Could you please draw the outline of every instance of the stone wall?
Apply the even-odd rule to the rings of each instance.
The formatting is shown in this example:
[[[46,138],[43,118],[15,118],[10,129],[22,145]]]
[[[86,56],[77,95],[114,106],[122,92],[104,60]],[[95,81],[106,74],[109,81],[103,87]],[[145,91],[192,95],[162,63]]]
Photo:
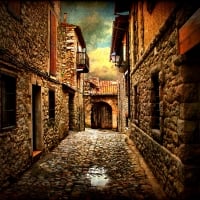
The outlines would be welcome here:
[[[91,127],[91,112],[92,106],[90,102],[91,102],[91,96],[89,95],[84,95],[84,99],[85,111],[85,126],[87,127]]]
[[[132,123],[130,127],[131,127],[131,133],[130,137],[137,145],[137,147],[140,151],[145,160],[148,164],[152,171],[156,176],[159,182],[164,188],[164,190],[170,198],[175,199],[176,199],[179,194],[183,191],[184,187],[183,183],[184,179],[183,174],[183,169],[184,171],[183,165],[180,159],[164,147],[157,142],[151,137],[139,128]]]
[[[112,109],[112,129],[116,130],[117,128],[117,117],[118,112],[117,101],[117,95],[94,95],[90,96],[86,96],[84,97],[85,113],[85,119],[86,125],[87,127],[91,127],[91,114],[92,108],[94,104],[99,102],[103,102],[109,105]]]
[[[77,38],[75,34],[74,28],[68,28],[66,23],[61,23],[58,30],[58,37],[59,47],[58,45],[59,50],[58,55],[59,53],[59,59],[61,70],[61,74],[62,82],[68,85],[74,89],[76,89],[76,54],[75,56],[76,50],[76,46]],[[66,41],[71,41],[69,42]]]
[[[126,94],[126,89],[125,82],[126,82],[125,78],[125,74],[123,73],[118,72],[118,82],[119,80],[118,88],[119,86],[118,93],[118,131],[120,132],[124,132],[128,126],[128,121],[127,123],[128,115],[128,96]]]
[[[19,18],[15,18],[8,10],[5,3],[1,2],[0,16],[1,34],[0,46],[5,49],[9,51],[15,58],[17,60],[24,63],[28,63],[29,65],[33,64],[38,69],[45,73],[47,69],[47,60],[49,55],[48,42],[47,40],[48,36],[48,4],[44,1],[31,3],[27,1],[21,4],[21,14]],[[44,12],[40,9],[43,8]],[[38,34],[39,31],[42,34]]]
[[[193,75],[190,80],[186,78],[191,73],[199,73],[198,69],[189,64],[184,63],[180,66],[175,65],[175,61],[179,54],[178,43],[178,28],[182,26],[185,21],[190,17],[195,10],[195,5],[177,5],[173,11],[160,28],[152,41],[141,56],[131,56],[131,88],[137,86],[138,100],[137,109],[139,113],[135,119],[136,106],[134,103],[134,91],[131,97],[131,137],[135,142],[140,151],[163,187],[169,198],[175,199],[179,198],[182,199],[191,197],[192,193],[195,195],[199,186],[197,179],[195,180],[195,176],[199,177],[197,170],[200,166],[192,160],[199,155],[199,140],[187,140],[190,133],[194,138],[199,130],[197,127],[199,123],[199,109],[197,108],[199,104],[199,79],[195,79]],[[152,128],[152,119],[153,121],[152,108],[153,104],[152,99],[152,92],[153,88],[152,77],[157,73],[159,82],[159,96],[160,128],[156,130]],[[135,54],[136,47],[131,45],[131,54]],[[138,41],[142,39],[139,37],[135,39],[131,38],[131,41]],[[198,149],[194,154],[194,146]],[[138,36],[132,32],[131,36]],[[196,117],[188,117],[192,114]],[[154,11],[150,14],[155,14]],[[148,16],[144,14],[143,17]],[[144,34],[148,34],[146,31]]]
[[[73,118],[70,122],[70,129],[80,131],[80,130],[84,130],[85,126],[84,125],[84,116],[83,95],[83,84],[84,76],[83,74],[76,71],[77,67],[76,58],[78,49],[77,45],[79,46],[79,50],[82,48],[79,39],[80,36],[75,33],[76,25],[69,24],[66,22],[62,22],[60,25],[58,33],[59,45],[59,60],[61,73],[61,77],[62,83],[63,83],[72,89],[73,91],[70,92],[73,97],[73,99],[70,104],[71,108],[69,111],[70,113],[70,117]]]
[[[84,80],[84,103],[85,117],[85,121],[86,127],[91,127],[92,125],[92,121],[91,117],[92,113],[92,109],[97,106],[99,108],[96,110],[101,110],[102,106],[110,107],[112,111],[111,116],[112,117],[111,128],[116,130],[118,127],[118,93],[117,82],[115,81],[103,80],[99,80],[99,78],[97,77],[90,77],[90,78]],[[102,119],[104,118],[103,116]]]
[[[31,98],[29,94],[29,86],[28,82],[26,81],[30,79],[29,73],[24,72],[20,72],[17,81],[17,106],[16,104],[17,110],[17,124],[14,128],[7,131],[1,131],[0,136],[0,141],[1,145],[0,150],[0,163],[1,167],[0,174],[0,186],[8,181],[12,181],[16,178],[17,174],[19,174],[29,166],[31,162],[31,152],[32,150],[30,144],[30,135],[29,124],[31,119],[29,114],[31,111],[29,106]],[[1,64],[1,73],[3,69]]]
[[[57,18],[59,15],[59,10],[56,2],[52,4],[47,1],[33,2],[24,0],[21,4],[21,14],[17,17],[12,14],[8,9],[6,2],[0,2],[0,73],[10,75],[16,77],[16,126],[6,130],[0,129],[0,165],[2,170],[0,172],[0,187],[6,186],[31,165],[33,161],[33,151],[37,150],[41,152],[47,152],[58,144],[60,140],[67,135],[69,128],[69,94],[63,88],[62,83],[60,78],[62,61],[57,63],[57,75],[53,77],[49,75],[49,48],[50,44],[49,39],[49,17],[50,11],[54,13]],[[33,91],[34,86],[38,88],[38,95],[37,100],[39,104],[36,113],[38,114],[37,119],[38,134],[36,139],[33,131],[34,127],[33,122],[33,102],[34,98]],[[49,119],[49,90],[55,91],[55,121]],[[33,141],[37,139],[37,149],[33,149]],[[57,11],[55,13],[54,5]]]

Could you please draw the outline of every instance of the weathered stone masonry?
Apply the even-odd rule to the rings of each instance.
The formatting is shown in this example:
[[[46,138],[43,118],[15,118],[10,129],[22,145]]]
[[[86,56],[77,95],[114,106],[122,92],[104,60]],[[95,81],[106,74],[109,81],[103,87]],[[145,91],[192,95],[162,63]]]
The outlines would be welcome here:
[[[118,131],[122,132],[126,132],[128,125],[128,120],[130,113],[130,102],[129,104],[130,98],[129,92],[130,86],[129,76],[130,72],[129,53],[129,39],[128,35],[129,35],[128,31],[129,23],[128,24],[129,16],[127,15],[118,15],[113,23],[112,41],[111,50],[111,59],[118,71],[117,77],[118,81],[118,123],[117,121],[118,127]],[[118,9],[121,10],[121,8]],[[118,10],[117,6],[116,7]]]
[[[118,130],[121,132],[125,132],[127,127],[128,127],[128,120],[127,122],[128,116],[128,95],[126,93],[126,76],[122,73],[118,72],[118,82],[119,80],[118,88],[119,86],[118,93],[118,106],[119,104],[118,111]]]
[[[199,78],[194,74],[199,74],[199,68],[196,67],[196,64],[192,64],[192,57],[188,56],[186,61],[177,66],[176,61],[179,60],[178,38],[178,30],[188,19],[194,12],[196,8],[192,5],[176,5],[167,19],[143,54],[139,55],[140,49],[139,44],[135,44],[138,48],[138,53],[131,72],[131,86],[132,90],[131,105],[131,138],[135,141],[138,148],[142,154],[170,198],[175,199],[179,198],[182,199],[194,198],[199,195],[198,182],[197,177],[199,177],[199,164],[194,160],[198,158],[199,152],[199,112]],[[154,102],[152,100],[153,83],[151,78],[157,74],[159,81],[159,110],[160,114],[159,118],[160,128],[156,130],[152,128],[153,118],[152,111]],[[137,86],[138,104],[134,105],[134,87]],[[197,59],[194,52],[193,60],[195,58],[196,63],[199,63],[199,59]],[[139,110],[139,115],[135,115],[136,110],[135,106],[137,106],[137,113]],[[145,31],[143,28],[139,31]],[[134,41],[140,41],[140,38]],[[136,120],[134,116],[138,116]]]
[[[78,26],[66,23],[67,22],[62,22],[60,27],[59,36],[58,36],[60,41],[59,50],[59,54],[61,65],[61,74],[62,82],[64,85],[64,87],[67,86],[66,90],[65,90],[68,94],[70,110],[69,108],[69,125],[70,129],[77,130],[77,131],[82,130],[84,130],[85,126],[84,125],[84,119],[83,96],[83,87],[84,73],[80,72],[77,71],[77,52],[81,52],[84,48],[86,49],[85,41],[84,40],[80,29]]]
[[[118,118],[117,113],[118,115],[117,90],[118,92],[117,86],[117,82],[115,81],[104,80],[100,80],[96,77],[90,77],[90,79],[86,79],[84,85],[84,94],[85,116],[85,123],[86,127],[99,128],[103,128],[116,130],[118,127],[117,128],[118,122]]]
[[[145,159],[166,193],[170,199],[198,199],[200,195],[199,184],[200,172],[199,174],[200,137],[199,118],[200,110],[199,85],[200,81],[199,74],[200,70],[199,65],[200,61],[199,57],[200,31],[200,14],[199,3],[193,1],[189,2],[161,1],[135,1],[131,3],[124,3],[122,8],[121,3],[115,2],[115,14],[119,14],[115,19],[113,30],[112,51],[123,57],[120,50],[123,46],[123,36],[127,34],[129,35],[127,48],[129,49],[129,54],[130,72],[127,72],[130,78],[130,84],[129,119],[129,129],[128,134],[133,140]],[[119,107],[124,106],[119,100]],[[128,19],[123,16],[126,11]],[[126,30],[126,23],[128,23],[128,30]]]
[[[47,96],[49,88],[54,88],[56,95],[61,92],[61,87],[58,80],[55,80],[48,75],[49,62],[48,29],[48,12],[53,9],[47,2],[39,2],[35,3],[25,2],[21,4],[21,12],[17,19],[8,9],[6,3],[1,2],[0,15],[0,23],[1,37],[0,42],[1,56],[0,73],[16,77],[16,126],[6,130],[1,129],[0,138],[1,143],[0,156],[1,169],[0,176],[0,185],[14,178],[28,167],[32,161],[32,155],[33,149],[32,145],[33,141],[32,130],[32,88],[34,84],[41,89],[40,103],[41,120],[40,145],[36,148],[41,151],[47,151],[58,143],[59,140],[61,139],[58,132],[58,123],[59,120],[56,115],[54,126],[49,124],[48,115],[48,101]],[[57,100],[55,109],[58,113],[61,106]],[[67,126],[62,131],[67,131]]]
[[[35,2],[29,1],[10,1],[8,2],[0,2],[0,76],[8,77],[12,77],[16,79],[16,123],[5,129],[1,122],[0,131],[0,187],[6,186],[21,173],[31,165],[35,158],[38,152],[47,152],[58,144],[60,140],[68,134],[69,128],[76,128],[84,129],[84,120],[79,120],[77,113],[75,117],[71,119],[70,106],[74,106],[75,101],[79,100],[80,104],[76,106],[83,107],[82,93],[76,91],[81,91],[83,86],[83,75],[77,75],[74,62],[73,69],[70,69],[71,65],[66,65],[66,60],[68,59],[68,55],[63,47],[66,41],[63,37],[59,37],[63,30],[59,27],[60,1],[39,1]],[[54,51],[55,61],[50,56],[50,45],[50,32],[56,39],[56,45]],[[73,70],[73,75],[72,80],[65,81],[69,70]],[[55,74],[51,75],[51,63],[55,62]],[[12,2],[16,2],[20,9],[15,11],[16,7],[12,7]],[[55,23],[50,24],[51,14],[55,17]],[[77,76],[79,76],[79,85],[77,85]],[[72,126],[70,127],[70,123],[75,124],[76,127]],[[0,110],[1,117],[4,112]],[[0,92],[3,86],[0,85]],[[64,68],[68,68],[67,73]],[[51,33],[52,29],[54,33]],[[78,112],[77,108],[75,112]]]

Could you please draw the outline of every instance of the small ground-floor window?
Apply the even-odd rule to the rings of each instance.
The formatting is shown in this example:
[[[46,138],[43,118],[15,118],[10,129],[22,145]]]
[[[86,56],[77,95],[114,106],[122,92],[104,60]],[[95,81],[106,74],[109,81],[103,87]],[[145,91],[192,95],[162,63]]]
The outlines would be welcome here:
[[[16,122],[16,78],[9,75],[4,74],[0,74],[0,118],[1,116],[0,123],[0,130],[12,127],[13,126],[15,126]]]
[[[152,129],[160,129],[160,103],[159,86],[159,78],[158,73],[154,74],[153,73],[152,80],[152,85],[151,100],[152,110],[151,108],[152,112],[152,118],[151,125]]]

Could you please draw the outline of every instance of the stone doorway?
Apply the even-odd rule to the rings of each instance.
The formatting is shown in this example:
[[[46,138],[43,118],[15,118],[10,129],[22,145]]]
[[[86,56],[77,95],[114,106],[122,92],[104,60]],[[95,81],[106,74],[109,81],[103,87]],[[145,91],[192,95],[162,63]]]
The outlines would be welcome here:
[[[74,119],[75,121],[74,110],[74,93],[69,93],[69,100],[68,104],[69,116],[69,130],[74,130],[75,128]]]
[[[34,157],[41,153],[42,147],[42,136],[41,113],[41,87],[39,86],[33,85],[32,88],[32,149],[33,153],[32,156]]]
[[[183,135],[184,143],[180,149],[180,157],[184,165],[184,173],[183,177],[185,177],[184,184],[185,182],[185,189],[182,195],[183,195],[185,199],[192,199],[200,195],[200,192],[198,188],[200,188],[199,175],[200,167],[200,163],[196,161],[199,159],[200,145],[200,75],[199,77],[200,71],[200,58],[199,54],[200,50],[200,44],[187,52],[184,56],[185,60],[180,69],[181,75],[184,82],[182,86],[182,92],[180,110],[180,120],[178,130],[183,130],[179,132],[179,136],[181,132]]]
[[[110,105],[104,102],[97,102],[92,106],[91,115],[91,127],[94,128],[111,129],[112,129],[112,109]]]
[[[184,64],[181,69],[181,72],[183,76],[184,84],[185,91],[183,91],[183,101],[182,105],[183,113],[181,117],[181,118],[185,120],[185,133],[187,133],[187,137],[191,139],[187,142],[195,144],[200,144],[200,91],[200,59],[199,55],[200,49],[200,45],[198,45],[186,53],[185,56],[186,59]],[[189,129],[190,126],[190,131]]]

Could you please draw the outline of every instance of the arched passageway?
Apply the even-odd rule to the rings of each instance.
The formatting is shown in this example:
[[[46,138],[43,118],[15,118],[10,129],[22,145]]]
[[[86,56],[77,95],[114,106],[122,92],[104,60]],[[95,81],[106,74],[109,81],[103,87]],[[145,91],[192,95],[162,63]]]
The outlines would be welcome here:
[[[94,128],[113,129],[112,128],[112,109],[110,105],[104,102],[97,102],[92,106],[91,119],[91,127]]]

